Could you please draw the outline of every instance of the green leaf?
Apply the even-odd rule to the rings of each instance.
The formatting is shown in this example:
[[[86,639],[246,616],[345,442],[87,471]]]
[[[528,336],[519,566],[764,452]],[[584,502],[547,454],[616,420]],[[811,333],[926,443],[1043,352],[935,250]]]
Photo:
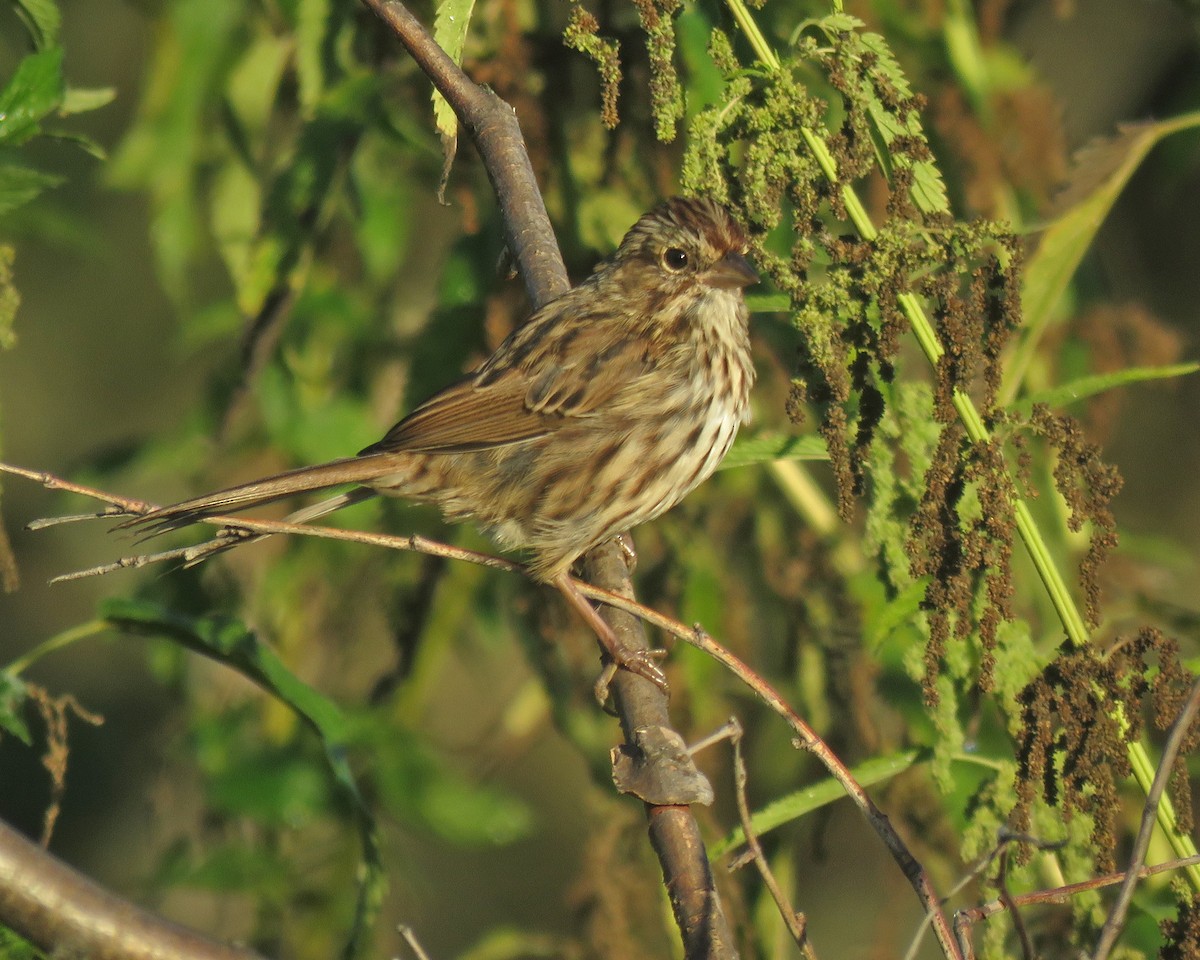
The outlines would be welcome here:
[[[828,460],[828,455],[824,442],[820,437],[812,435],[790,437],[770,434],[762,434],[752,437],[738,437],[718,469],[728,469],[777,460]]]
[[[269,121],[278,95],[279,87],[293,53],[293,41],[285,36],[265,36],[256,39],[243,54],[230,75],[226,90],[226,97],[243,135],[250,143],[259,144]]]
[[[45,130],[43,136],[59,141],[73,144],[96,159],[107,160],[107,152],[104,147],[92,138],[82,133],[53,130]]]
[[[15,0],[16,9],[33,36],[36,47],[41,50],[51,47],[57,42],[61,24],[61,14],[54,0]]]
[[[767,313],[784,312],[791,309],[791,299],[787,294],[777,293],[770,294],[749,294],[744,298],[748,309],[751,313]]]
[[[32,738],[28,727],[22,715],[22,711],[26,701],[26,687],[23,681],[8,672],[0,671],[0,730],[6,731],[19,739],[27,746],[32,745]]]
[[[14,282],[14,273],[15,249],[9,245],[0,244],[0,349],[11,349],[15,343],[16,337],[13,329],[16,313],[20,303],[20,296]]]
[[[63,182],[63,178],[16,164],[0,163],[0,214],[4,214],[25,204],[37,197],[44,190],[58,185]]]
[[[326,82],[324,52],[327,46],[327,39],[330,28],[330,0],[299,0],[296,33],[296,73],[299,84],[300,102],[308,113],[314,111],[325,90]]]
[[[1036,403],[1044,403],[1053,408],[1059,408],[1109,390],[1139,382],[1174,378],[1197,372],[1200,368],[1200,363],[1191,362],[1153,367],[1138,367],[1081,377],[1070,382],[1023,398],[1013,406],[1027,415]]]
[[[294,751],[279,749],[245,751],[243,756],[236,757],[219,771],[210,772],[206,786],[208,800],[215,809],[253,818],[257,822],[293,827],[311,821],[328,806],[329,789],[328,778],[321,775],[318,767]]]
[[[55,47],[25,57],[0,95],[0,145],[18,145],[38,133],[40,121],[58,109],[63,100],[65,87],[62,75],[62,48]]]
[[[793,821],[845,796],[845,789],[830,777],[812,786],[795,792],[771,803],[751,816],[751,824],[756,836],[760,837],[771,830]],[[914,750],[869,760],[853,768],[851,772],[858,784],[864,788],[888,780],[911,767],[924,758],[921,752]],[[716,860],[745,842],[745,832],[739,827],[710,849],[710,857]]]
[[[117,92],[115,87],[87,88],[78,88],[68,87],[65,92],[59,111],[60,115],[67,116],[96,110],[110,103],[116,98]]]
[[[223,617],[191,617],[152,603],[118,598],[104,602],[101,613],[115,628],[165,636],[192,650],[235,669],[289,706],[312,728],[322,744],[332,778],[354,812],[363,849],[364,864],[354,929],[346,955],[352,955],[379,908],[386,886],[375,823],[350,768],[346,749],[350,735],[346,718],[336,704],[292,674],[272,650],[259,642],[254,633],[238,621]]]
[[[194,262],[204,240],[200,181],[214,159],[213,116],[219,109],[227,75],[234,59],[230,51],[239,48],[248,6],[235,0],[178,0],[166,6],[155,33],[156,45],[143,89],[138,119],[123,140],[106,172],[116,185],[143,190],[150,196],[153,213],[152,236],[161,282],[168,294],[179,303],[189,302],[195,275]]]
[[[202,854],[195,854],[190,850],[177,850],[167,857],[154,876],[154,889],[170,886],[187,887],[225,892],[252,891],[257,903],[283,901],[294,882],[294,865],[288,864],[280,851],[232,840],[215,846],[206,844]]]
[[[469,782],[422,745],[384,724],[376,722],[363,726],[361,744],[371,748],[373,782],[381,802],[393,815],[412,822],[421,823],[448,841],[465,846],[507,844],[528,836],[532,823],[530,811],[522,801],[496,788]]]
[[[440,0],[435,18],[434,29],[434,40],[456,63],[461,64],[466,38],[475,0]],[[436,88],[432,94],[435,124],[442,140],[444,160],[440,191],[444,191],[456,150],[458,121],[453,109]]]
[[[1025,327],[1020,344],[1005,373],[1001,396],[1011,398],[1015,395],[1040,341],[1056,316],[1056,309],[1070,281],[1117,198],[1151,149],[1161,140],[1170,134],[1200,126],[1200,113],[1193,113],[1168,121],[1122,126],[1114,137],[1092,142],[1077,154],[1068,188],[1058,199],[1059,215],[1046,227],[1035,253],[1025,261],[1022,294]]]

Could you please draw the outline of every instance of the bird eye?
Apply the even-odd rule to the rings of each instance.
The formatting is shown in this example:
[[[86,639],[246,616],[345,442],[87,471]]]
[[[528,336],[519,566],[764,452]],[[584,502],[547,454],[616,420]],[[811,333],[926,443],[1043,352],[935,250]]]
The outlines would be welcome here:
[[[662,260],[663,264],[671,271],[676,272],[683,270],[688,264],[688,254],[683,250],[677,247],[673,247],[668,249],[663,253]]]

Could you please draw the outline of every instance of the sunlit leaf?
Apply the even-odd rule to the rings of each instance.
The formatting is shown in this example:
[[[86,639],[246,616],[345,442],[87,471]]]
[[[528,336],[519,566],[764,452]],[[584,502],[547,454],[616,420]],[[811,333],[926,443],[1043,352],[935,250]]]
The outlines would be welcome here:
[[[1036,340],[1049,321],[1058,302],[1118,196],[1150,150],[1165,136],[1200,125],[1200,112],[1168,121],[1123,126],[1114,137],[1094,141],[1079,152],[1066,190],[1058,199],[1058,206],[1062,211],[1043,232],[1038,248],[1025,264],[1022,300],[1026,325],[1031,332],[1028,336]]]
[[[26,688],[23,681],[9,673],[0,670],[0,729],[16,737],[28,746],[32,743],[31,733],[22,715],[26,700]]]
[[[315,108],[325,89],[326,79],[324,56],[330,24],[330,0],[299,0],[297,24],[296,72],[299,83],[301,104],[310,112]]]
[[[268,35],[257,38],[242,55],[239,62],[232,72],[226,90],[226,95],[237,122],[249,137],[256,139],[266,127],[294,46],[288,37]]]
[[[136,122],[126,135],[107,170],[114,184],[145,190],[151,198],[153,213],[152,237],[162,285],[175,300],[187,302],[193,281],[193,264],[202,240],[204,219],[200,210],[200,192],[197,185],[213,129],[209,121],[221,102],[223,82],[231,62],[229,51],[239,39],[239,28],[248,13],[246,6],[233,0],[180,0],[165,7],[165,13],[155,32],[156,42]]]
[[[15,6],[33,35],[36,47],[41,51],[57,43],[61,25],[61,14],[55,0],[15,0]]]
[[[60,115],[67,116],[96,110],[112,102],[117,96],[116,88],[112,87],[90,88],[67,87],[59,111]]]
[[[765,434],[754,436],[738,437],[718,469],[728,469],[777,460],[828,460],[828,454],[823,439],[812,435],[793,437]]]
[[[475,0],[440,0],[435,18],[434,37],[440,47],[457,63],[461,63],[470,21],[474,6]],[[432,94],[435,124],[442,139],[444,155],[444,164],[441,185],[443,191],[456,152],[458,123],[456,114],[440,92],[435,89]]]
[[[16,71],[0,94],[0,144],[12,146],[22,143],[38,132],[40,122],[58,109],[63,100],[65,87],[62,75],[62,48],[54,47],[25,57],[19,64]]]
[[[760,837],[771,830],[800,818],[828,804],[846,796],[844,788],[835,780],[828,778],[810,787],[797,791],[769,804],[751,815],[751,824],[756,836]],[[886,781],[912,767],[922,756],[917,750],[869,760],[853,768],[850,773],[860,786],[867,787]],[[739,826],[724,839],[711,846],[709,855],[716,860],[745,842],[744,832]]]
[[[1174,378],[1200,371],[1200,363],[1191,362],[1153,367],[1137,367],[1081,377],[1070,382],[1025,397],[1013,406],[1027,413],[1035,404],[1044,403],[1056,409],[1112,389],[1141,382]]]

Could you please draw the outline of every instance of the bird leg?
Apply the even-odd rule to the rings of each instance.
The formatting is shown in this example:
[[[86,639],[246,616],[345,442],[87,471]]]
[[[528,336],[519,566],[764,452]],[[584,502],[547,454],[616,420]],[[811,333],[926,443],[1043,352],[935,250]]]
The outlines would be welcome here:
[[[592,629],[615,666],[619,668],[624,668],[653,683],[666,695],[670,692],[665,674],[655,662],[656,652],[647,650],[633,649],[619,639],[608,624],[579,590],[568,574],[563,573],[552,581],[568,602]],[[611,675],[607,669],[597,682],[596,695],[601,704],[607,697],[607,690]]]

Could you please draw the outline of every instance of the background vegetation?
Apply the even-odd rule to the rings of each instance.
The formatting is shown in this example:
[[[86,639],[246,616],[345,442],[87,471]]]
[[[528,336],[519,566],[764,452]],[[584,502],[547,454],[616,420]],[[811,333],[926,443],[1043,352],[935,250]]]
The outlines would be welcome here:
[[[502,2],[441,7],[439,37],[517,111],[572,275],[584,276],[644,208],[683,187],[722,193],[753,227],[766,283],[755,292],[756,423],[739,462],[638,537],[640,600],[709,631],[770,679],[870,788],[945,896],[1011,825],[1062,848],[1024,851],[1007,882],[1014,891],[1049,888],[1123,866],[1143,802],[1112,716],[1172,718],[1196,647],[1197,378],[1141,383],[1194,356],[1198,70],[1196,23],[1186,3],[856,3],[838,20],[826,4]],[[388,888],[367,940],[372,954],[397,953],[396,922],[412,924],[433,956],[642,956],[677,950],[637,802],[614,794],[607,755],[619,731],[590,701],[595,645],[554,601],[514,576],[426,557],[309,540],[260,544],[195,569],[130,573],[46,588],[47,578],[131,552],[131,544],[86,524],[26,534],[27,519],[95,507],[6,481],[3,505],[23,584],[0,602],[0,816],[37,837],[54,816],[52,848],[111,887],[197,927],[280,956],[329,956],[352,929],[363,849],[350,777],[375,821]],[[497,205],[481,165],[465,143],[447,175],[427,79],[366,10],[347,3],[180,0],[148,7],[97,2],[67,13],[27,0],[0,10],[0,383],[4,459],[158,502],[286,467],[342,455],[378,438],[401,412],[481,358],[527,313],[519,284],[504,279]],[[900,956],[917,935],[920,906],[874,836],[845,801],[819,805],[802,790],[827,776],[783,726],[710,659],[680,644],[670,657],[675,724],[696,740],[736,714],[746,729],[751,805],[782,811],[762,841],[824,956]],[[728,750],[715,746],[698,758],[718,797],[701,816],[746,957],[795,954],[756,875],[722,868],[736,820]],[[1131,951],[1187,956],[1194,891],[1162,874],[1141,884],[1124,942]],[[1034,946],[1046,957],[1093,944],[1111,893],[1021,911]],[[487,545],[422,511],[394,503],[361,505],[333,522]],[[1019,492],[1070,598],[1046,590],[1011,525]],[[921,293],[952,360],[931,368],[913,334],[907,294]],[[763,460],[779,437],[818,435],[831,447],[833,463]],[[956,385],[1007,445],[986,449],[960,432]],[[998,916],[975,933],[987,956],[1022,955],[1014,924]],[[1122,545],[1081,579],[1078,566],[1107,535],[1111,509]],[[995,865],[951,902],[965,907],[994,897]],[[1034,760],[1044,751],[1066,780],[1048,792]],[[273,650],[227,657],[251,632]],[[806,131],[838,161],[832,184]],[[1047,673],[1068,634],[1088,635]],[[1160,833],[1149,861],[1176,855]],[[325,741],[295,712],[323,718]]]

